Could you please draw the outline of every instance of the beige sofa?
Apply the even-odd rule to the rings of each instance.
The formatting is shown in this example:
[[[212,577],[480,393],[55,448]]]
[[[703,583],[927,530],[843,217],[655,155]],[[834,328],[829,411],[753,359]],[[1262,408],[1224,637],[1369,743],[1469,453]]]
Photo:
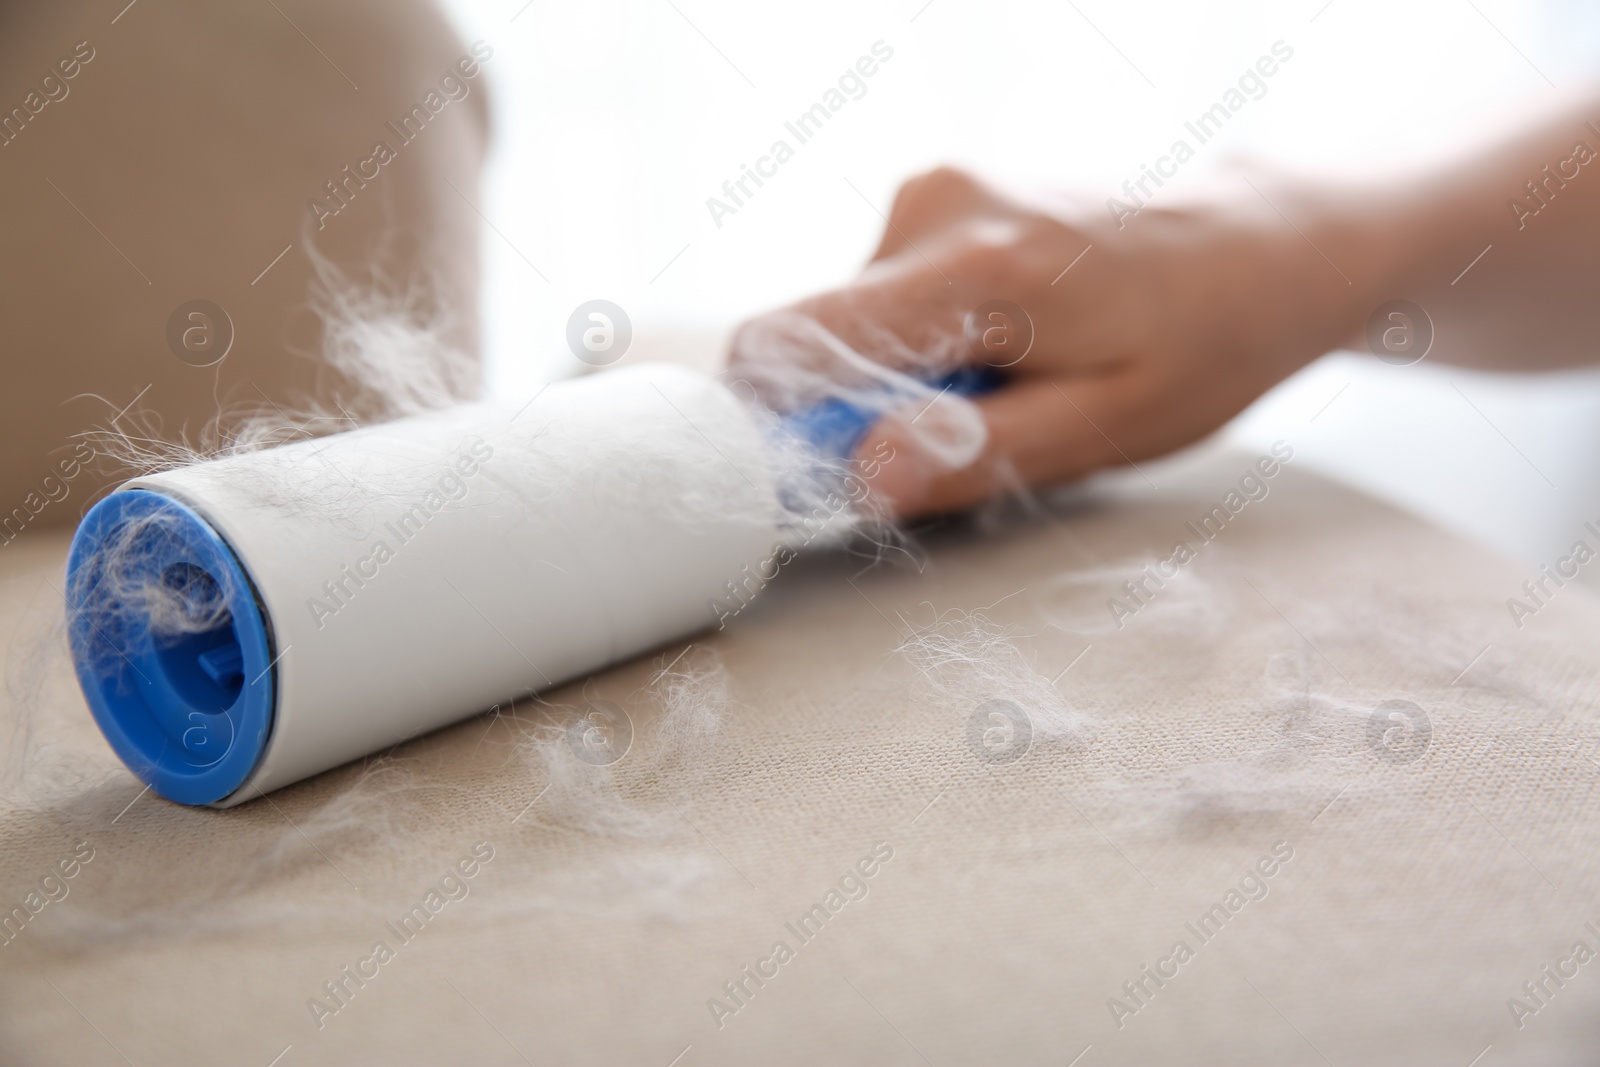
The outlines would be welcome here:
[[[531,703],[497,711],[226,812],[182,808],[144,793],[94,732],[58,636],[63,535],[23,538],[0,553],[0,631],[6,634],[7,811],[0,829],[0,902],[9,908],[54,879],[0,951],[0,1061],[22,1064],[400,1063],[795,1064],[1581,1064],[1600,1048],[1600,901],[1597,886],[1595,655],[1600,609],[1577,588],[1562,589],[1519,629],[1505,604],[1527,577],[1514,567],[1288,463],[1206,543],[1193,532],[1258,457],[1205,450],[1127,480],[1113,479],[1039,511],[928,531],[922,555],[816,555],[793,564],[723,632],[703,635]],[[631,716],[633,747],[610,767],[564,758],[563,730],[584,701],[609,700]],[[1196,551],[1159,589],[1153,575],[1182,538]]]

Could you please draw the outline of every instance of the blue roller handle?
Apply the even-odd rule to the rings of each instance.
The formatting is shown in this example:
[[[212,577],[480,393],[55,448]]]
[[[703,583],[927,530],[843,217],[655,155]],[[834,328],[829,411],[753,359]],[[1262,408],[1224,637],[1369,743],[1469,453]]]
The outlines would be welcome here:
[[[844,460],[853,456],[862,439],[878,419],[880,412],[837,398],[831,397],[809,408],[784,415],[783,422],[796,436],[811,442],[823,457]],[[938,391],[948,390],[966,397],[976,397],[995,391],[1005,382],[1005,375],[988,365],[963,366],[942,376],[923,379],[932,388]]]

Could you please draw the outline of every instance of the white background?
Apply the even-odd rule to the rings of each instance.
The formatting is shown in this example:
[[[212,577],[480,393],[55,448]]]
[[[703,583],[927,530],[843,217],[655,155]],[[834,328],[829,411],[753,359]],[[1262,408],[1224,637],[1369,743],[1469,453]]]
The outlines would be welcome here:
[[[495,388],[522,393],[577,366],[563,343],[566,318],[581,301],[609,298],[631,314],[638,346],[708,346],[742,317],[848,279],[874,245],[898,181],[939,162],[955,162],[1004,182],[1111,190],[1156,156],[1278,39],[1295,49],[1261,100],[1253,101],[1179,175],[1183,183],[1242,153],[1317,172],[1355,171],[1416,161],[1502,128],[1552,93],[1600,72],[1600,16],[1581,0],[1315,0],[1296,2],[907,0],[779,5],[710,0],[626,0],[573,4],[544,0],[446,0],[465,38],[490,42],[497,145],[480,206],[494,228],[485,232],[487,345]],[[1424,364],[1401,370],[1348,354],[1317,363],[1250,410],[1227,431],[1253,447],[1281,437],[1294,443],[1300,462],[1344,478],[1531,564],[1554,557],[1600,509],[1600,376],[1586,372],[1554,379],[1478,375]],[[860,100],[852,100],[719,230],[704,203],[784,132],[877,40],[895,49]]]

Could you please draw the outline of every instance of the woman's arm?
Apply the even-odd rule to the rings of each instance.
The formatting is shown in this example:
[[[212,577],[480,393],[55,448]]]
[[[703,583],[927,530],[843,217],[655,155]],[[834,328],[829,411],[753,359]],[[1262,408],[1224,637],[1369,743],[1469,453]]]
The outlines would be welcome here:
[[[1437,333],[1431,358],[1491,369],[1536,370],[1586,364],[1600,359],[1600,107],[1600,95],[1591,95],[1576,105],[1564,105],[1511,138],[1488,145],[1459,161],[1397,186],[1342,197],[1337,189],[1322,192],[1328,224],[1356,227],[1375,254],[1368,268],[1377,293],[1412,299],[1429,313]]]
[[[873,484],[904,516],[968,507],[1012,482],[1051,483],[1168,452],[1214,431],[1272,385],[1331,348],[1360,344],[1369,319],[1386,302],[1401,298],[1420,304],[1436,327],[1432,359],[1527,370],[1591,361],[1600,313],[1600,131],[1598,98],[1532,124],[1525,134],[1417,178],[1361,186],[1243,174],[1201,197],[1150,203],[1131,217],[1117,218],[1102,205],[1038,206],[1010,200],[957,171],[939,169],[901,188],[879,249],[855,283],[772,314],[809,316],[855,353],[893,365],[985,359],[986,353],[962,340],[968,314],[988,300],[1007,300],[1025,311],[1035,339],[1003,389],[976,402],[988,426],[988,443],[977,463],[951,470],[921,453],[905,421],[887,417],[861,447],[870,453],[886,440],[902,458],[883,466]],[[826,371],[839,349],[817,344],[773,344],[767,316],[745,325],[733,340],[731,368],[758,383],[780,381],[791,367]]]

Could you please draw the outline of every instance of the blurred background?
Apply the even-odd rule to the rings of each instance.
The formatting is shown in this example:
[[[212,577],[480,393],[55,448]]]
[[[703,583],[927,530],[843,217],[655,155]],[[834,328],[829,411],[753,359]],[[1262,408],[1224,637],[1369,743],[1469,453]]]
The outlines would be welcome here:
[[[632,317],[635,349],[711,361],[740,318],[849,279],[874,248],[898,182],[937,163],[956,163],[1005,184],[1080,188],[1102,199],[1157,156],[1277,40],[1295,52],[1254,100],[1169,185],[1211,180],[1228,159],[1251,155],[1287,168],[1334,174],[1404,169],[1491,134],[1551,94],[1590,81],[1600,69],[1600,6],[1578,0],[1315,0],[1209,3],[1152,0],[827,2],[781,8],[719,0],[619,0],[596,6],[536,0],[445,0],[464,38],[492,44],[495,143],[483,199],[486,345],[494,388],[523,393],[578,366],[563,341],[568,314],[588,299],[614,300]],[[1288,439],[1301,462],[1403,506],[1532,567],[1566,551],[1585,519],[1600,518],[1600,371],[1540,376],[1485,375],[1429,364],[1393,368],[1361,353],[1329,355],[1259,401],[1225,431],[1251,449]],[[717,226],[705,203],[785,132],[877,40],[894,50],[868,84],[743,206]]]

